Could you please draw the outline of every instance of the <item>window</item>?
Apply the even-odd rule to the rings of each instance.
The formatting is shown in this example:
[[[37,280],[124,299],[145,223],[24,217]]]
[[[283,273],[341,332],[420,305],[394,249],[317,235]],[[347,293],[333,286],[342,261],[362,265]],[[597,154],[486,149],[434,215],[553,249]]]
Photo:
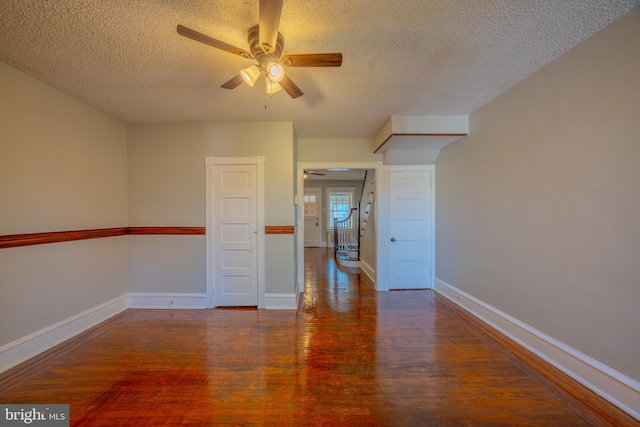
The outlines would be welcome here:
[[[315,194],[305,194],[304,197],[304,216],[317,216],[316,211],[317,207],[316,196]]]
[[[348,217],[353,206],[354,194],[354,188],[327,188],[327,224],[328,228],[333,228],[334,224],[334,218],[343,219]],[[349,228],[352,228],[355,220],[352,218],[348,225]]]

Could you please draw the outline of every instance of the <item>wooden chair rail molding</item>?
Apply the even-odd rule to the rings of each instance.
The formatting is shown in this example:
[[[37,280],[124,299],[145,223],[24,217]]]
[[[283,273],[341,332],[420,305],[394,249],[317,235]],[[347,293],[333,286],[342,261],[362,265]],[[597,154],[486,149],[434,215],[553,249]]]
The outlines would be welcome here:
[[[205,235],[205,227],[127,227],[127,234],[134,235],[152,235],[156,234],[167,235]]]
[[[295,226],[265,226],[265,234],[294,234],[295,232]]]
[[[81,230],[51,232],[7,235],[0,236],[0,249],[7,248],[53,243],[128,235],[205,235],[205,227],[118,227],[112,228]],[[295,226],[265,226],[265,234],[294,234],[295,230]]]
[[[86,230],[80,230],[38,233],[9,235],[0,236],[0,248],[6,248],[35,245],[90,239],[127,235],[127,227],[119,227],[117,228],[94,229]]]

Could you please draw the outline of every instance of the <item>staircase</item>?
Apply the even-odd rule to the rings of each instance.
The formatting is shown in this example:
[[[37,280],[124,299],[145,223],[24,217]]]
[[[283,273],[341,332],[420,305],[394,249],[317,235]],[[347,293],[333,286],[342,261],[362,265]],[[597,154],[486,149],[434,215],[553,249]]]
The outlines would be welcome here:
[[[372,190],[368,195],[368,199],[366,203],[362,208],[360,226],[359,241],[362,241],[364,237],[372,207],[375,193]]]
[[[354,229],[351,225],[358,216],[359,208],[352,208],[348,217],[340,220],[334,219],[334,252],[336,259],[341,266],[354,268],[359,266],[359,244],[358,246],[359,231]]]
[[[366,186],[367,175],[365,174],[362,193],[357,208],[352,208],[348,217],[344,219],[334,221],[334,252],[336,259],[340,266],[352,268],[359,268],[360,254],[360,243],[363,239],[367,228],[373,204],[375,191],[371,191],[367,193],[367,200],[363,203],[364,190]],[[357,219],[357,229],[352,226]],[[369,185],[373,186],[374,181]]]

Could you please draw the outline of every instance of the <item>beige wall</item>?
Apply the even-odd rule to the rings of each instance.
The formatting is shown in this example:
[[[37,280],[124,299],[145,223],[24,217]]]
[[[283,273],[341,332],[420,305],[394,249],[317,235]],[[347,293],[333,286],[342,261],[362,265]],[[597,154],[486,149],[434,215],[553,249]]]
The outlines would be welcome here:
[[[406,150],[389,150],[384,153],[384,164],[389,165],[431,165],[435,163],[440,151],[441,150],[429,149],[424,149],[420,150],[414,149],[408,149]]]
[[[377,162],[383,160],[383,154],[374,154],[371,149],[372,139],[305,139],[299,138],[297,145],[299,162]]]
[[[129,143],[128,155],[129,225],[137,226],[205,226],[205,157],[265,157],[265,226],[294,225],[293,195],[294,145],[293,125],[289,122],[263,123],[146,124],[130,125],[128,133]],[[205,293],[205,236],[130,236],[130,288],[132,292],[188,292]],[[266,293],[294,293],[294,236],[266,235],[267,264]],[[173,245],[179,243],[179,250]]]
[[[186,125],[127,125],[75,99],[0,62],[0,114],[3,118],[0,134],[0,235],[132,226],[205,226],[205,156],[265,156],[265,225],[293,225],[294,144],[292,123],[229,123]],[[131,292],[168,293],[205,293],[205,236],[122,236],[117,237],[5,249],[0,249],[0,346],[35,332]],[[267,261],[267,293],[294,293],[294,238],[290,235],[276,236],[266,235]]]
[[[297,144],[298,150],[298,161],[303,162],[377,162],[382,161],[386,164],[391,165],[416,165],[433,164],[440,150],[391,150],[384,153],[373,153],[372,149],[373,143],[373,139],[364,138],[342,139],[299,139]]]
[[[640,139],[640,8],[586,41],[471,115],[469,137],[444,149],[437,161],[436,227],[437,277],[616,370],[636,380],[640,380],[640,344],[638,329],[640,320]]]
[[[75,99],[0,62],[0,116],[3,122],[0,131],[0,235],[115,227],[127,226],[126,150],[127,138],[125,124]],[[127,237],[119,237],[15,248],[0,249],[0,346],[127,293]]]

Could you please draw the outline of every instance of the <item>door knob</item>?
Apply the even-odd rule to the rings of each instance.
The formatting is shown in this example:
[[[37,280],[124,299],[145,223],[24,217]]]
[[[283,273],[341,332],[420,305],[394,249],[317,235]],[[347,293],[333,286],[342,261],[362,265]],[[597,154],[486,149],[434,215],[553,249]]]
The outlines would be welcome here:
[[[397,240],[393,237],[389,240],[391,240],[391,242],[395,242]]]

